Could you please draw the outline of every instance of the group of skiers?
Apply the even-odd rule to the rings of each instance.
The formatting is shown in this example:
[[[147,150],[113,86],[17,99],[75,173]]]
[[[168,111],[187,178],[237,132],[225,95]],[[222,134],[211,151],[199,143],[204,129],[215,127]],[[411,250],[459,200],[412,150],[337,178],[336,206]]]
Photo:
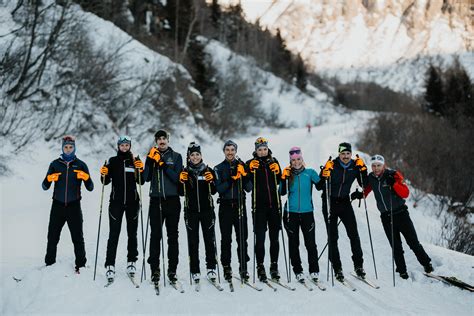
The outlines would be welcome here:
[[[317,281],[319,277],[318,253],[315,237],[315,226],[312,187],[322,191],[323,213],[328,236],[329,256],[336,279],[342,281],[344,277],[338,246],[338,221],[343,223],[350,241],[354,271],[361,278],[365,277],[363,253],[358,232],[356,219],[351,201],[363,199],[373,190],[385,233],[393,249],[393,256],[400,278],[408,278],[401,238],[402,234],[426,272],[433,272],[431,260],[419,242],[405,202],[409,192],[401,173],[387,167],[381,154],[370,158],[371,173],[360,156],[353,159],[351,143],[341,143],[338,148],[338,157],[327,161],[319,173],[306,166],[301,148],[293,146],[289,151],[289,166],[282,169],[269,148],[268,140],[262,137],[256,138],[254,156],[245,163],[237,157],[238,145],[230,139],[223,144],[224,160],[212,169],[204,163],[200,145],[194,142],[189,144],[184,167],[182,156],[169,146],[170,134],[163,129],[154,134],[155,144],[148,152],[145,163],[131,153],[131,137],[121,135],[117,142],[117,155],[109,158],[100,170],[102,185],[112,184],[109,206],[109,233],[105,264],[107,279],[114,279],[117,247],[124,213],[126,218],[128,240],[127,273],[135,275],[138,256],[137,232],[141,201],[141,185],[150,181],[150,198],[149,211],[150,237],[148,262],[153,282],[158,283],[161,277],[160,256],[163,245],[163,225],[166,225],[168,257],[167,279],[176,283],[179,250],[178,239],[178,225],[182,210],[180,196],[184,197],[184,218],[187,236],[191,278],[196,282],[200,280],[199,244],[199,225],[204,239],[207,277],[215,282],[218,262],[215,226],[214,195],[218,192],[220,238],[220,262],[223,268],[224,279],[232,280],[231,257],[232,231],[235,231],[240,279],[249,281],[248,264],[248,220],[245,196],[250,193],[252,207],[251,211],[257,276],[260,281],[267,282],[265,264],[265,241],[268,229],[270,260],[269,271],[271,280],[280,280],[278,261],[280,249],[279,234],[284,226],[288,237],[290,263],[298,281],[305,279],[299,248],[301,231],[308,256],[309,278]],[[83,181],[87,190],[92,191],[94,187],[87,165],[75,156],[76,144],[73,135],[62,138],[62,155],[51,163],[42,185],[45,191],[55,183],[47,237],[46,265],[55,264],[57,246],[63,225],[67,222],[74,246],[76,271],[85,266],[86,258],[82,225],[81,196],[80,186]],[[350,192],[354,181],[358,182],[364,191]],[[282,205],[280,198],[287,194],[286,204]]]

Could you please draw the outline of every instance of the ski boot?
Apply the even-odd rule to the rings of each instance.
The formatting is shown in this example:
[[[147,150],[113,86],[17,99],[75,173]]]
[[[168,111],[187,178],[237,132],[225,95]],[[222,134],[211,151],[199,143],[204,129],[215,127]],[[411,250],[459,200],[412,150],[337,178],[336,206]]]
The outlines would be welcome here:
[[[191,276],[194,283],[199,283],[201,275],[199,274],[201,273],[192,273]],[[170,280],[171,282],[171,279]]]
[[[232,280],[232,270],[230,266],[223,266],[223,269],[224,279],[229,282]]]
[[[208,269],[207,272],[207,278],[212,282],[216,282],[217,278],[217,275],[215,269]]]
[[[257,267],[257,274],[259,281],[264,282],[268,281],[267,280],[267,277],[264,266],[263,264],[258,264]]]
[[[343,270],[341,269],[339,269],[335,271],[335,277],[338,281],[343,282],[344,280]]]
[[[319,278],[319,273],[315,272],[311,272],[313,273],[310,273],[310,277],[314,282],[318,282]]]
[[[151,281],[154,283],[159,283],[160,279],[160,270],[158,269],[153,271],[151,277]]]
[[[114,281],[115,275],[115,267],[111,265],[107,266],[106,267],[107,271],[106,272],[106,277],[108,282],[110,283]]]
[[[270,268],[270,273],[271,279],[278,281],[279,281],[280,277],[280,275],[278,269],[278,265],[275,261],[274,263],[271,263]]]
[[[296,280],[301,283],[303,283],[305,279],[305,278],[304,274],[300,272],[301,273],[297,273],[296,276]]]
[[[434,269],[431,263],[428,263],[428,264],[424,266],[424,269],[425,273],[430,273],[434,271]]]
[[[249,282],[250,276],[248,272],[244,270],[245,271],[240,271],[240,275],[241,279],[245,282]]]
[[[400,272],[399,275],[402,279],[406,279],[405,280],[409,278],[409,276],[407,272]]]
[[[357,276],[361,278],[365,278],[366,274],[363,268],[364,267],[355,267],[355,272]]]
[[[175,284],[178,280],[176,274],[176,272],[172,271],[168,271],[168,279],[171,284]]]
[[[136,270],[135,262],[128,262],[127,267],[127,274],[131,277],[133,278],[135,276]]]

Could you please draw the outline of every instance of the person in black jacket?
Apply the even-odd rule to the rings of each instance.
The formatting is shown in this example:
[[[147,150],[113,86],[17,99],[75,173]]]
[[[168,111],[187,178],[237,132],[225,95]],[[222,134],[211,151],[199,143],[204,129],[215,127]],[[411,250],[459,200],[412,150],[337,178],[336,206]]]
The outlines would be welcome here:
[[[238,147],[236,143],[231,140],[227,140],[222,148],[226,159],[214,168],[216,179],[216,189],[219,194],[219,223],[221,234],[221,262],[223,266],[224,277],[228,282],[232,279],[231,256],[232,230],[234,228],[237,242],[237,249],[239,264],[239,274],[243,280],[248,281],[249,277],[247,269],[247,263],[250,259],[248,255],[248,246],[247,242],[248,236],[247,219],[245,197],[245,192],[250,192],[252,188],[252,184],[250,179],[246,178],[245,164],[236,155]]]
[[[77,158],[75,154],[76,150],[75,137],[67,135],[62,138],[62,152],[61,156],[50,164],[47,174],[42,183],[42,188],[47,191],[53,182],[55,183],[47,237],[47,249],[45,259],[45,265],[53,265],[56,261],[57,245],[59,241],[62,228],[67,221],[74,247],[75,259],[75,269],[79,274],[79,268],[84,267],[86,263],[86,257],[83,233],[83,217],[80,203],[81,197],[81,192],[80,188],[83,181],[87,191],[92,191],[94,186],[87,166],[84,162]]]
[[[205,246],[207,273],[208,279],[214,282],[217,276],[216,271],[215,225],[214,205],[212,195],[216,194],[216,189],[214,181],[215,177],[214,171],[204,164],[202,159],[201,148],[197,143],[191,142],[187,151],[187,167],[180,173],[180,182],[183,184],[179,186],[180,195],[184,196],[184,215],[188,238],[188,243],[190,259],[190,271],[193,281],[197,283],[200,279],[199,254],[199,223],[201,226]]]
[[[255,150],[253,154],[253,159],[249,160],[247,164],[251,172],[250,176],[254,182],[252,196],[254,233],[256,240],[256,248],[257,274],[260,281],[265,282],[267,278],[264,266],[265,246],[265,235],[268,226],[270,243],[270,275],[272,279],[278,280],[280,277],[278,269],[279,243],[279,231],[281,228],[281,202],[278,190],[278,185],[281,180],[280,166],[277,160],[272,156],[272,152],[268,147],[268,142],[264,137],[259,137],[255,142]]]
[[[144,179],[137,174],[143,172],[143,164],[140,159],[134,158],[131,152],[131,138],[128,136],[120,136],[117,142],[117,155],[109,159],[108,163],[100,169],[101,176],[101,182],[107,185],[112,181],[112,188],[110,196],[109,209],[109,236],[105,264],[107,279],[113,279],[115,275],[115,263],[117,247],[122,224],[122,220],[124,213],[127,221],[127,231],[128,239],[127,272],[132,278],[136,271],[135,261],[137,261],[138,253],[137,236],[139,205],[139,198],[136,184],[141,180],[140,184],[144,184]]]
[[[321,181],[316,185],[318,190],[324,190],[322,195],[323,203],[323,214],[326,220],[329,238],[329,256],[332,263],[336,278],[341,281],[344,280],[342,265],[338,248],[338,219],[340,219],[345,227],[350,241],[355,274],[365,278],[365,272],[363,268],[363,254],[359,237],[355,215],[351,203],[350,190],[355,179],[360,185],[362,180],[365,186],[367,179],[367,168],[361,158],[352,159],[352,148],[350,143],[341,143],[338,149],[339,157],[333,160],[328,160],[320,175],[326,181]],[[325,185],[327,179],[329,182],[330,212],[328,218],[328,212]]]
[[[179,176],[183,167],[182,156],[169,147],[169,135],[167,131],[163,130],[158,130],[155,135],[156,146],[152,147],[147,155],[143,177],[146,182],[151,182],[150,187],[150,203],[149,212],[151,232],[150,237],[150,254],[148,260],[151,270],[153,282],[158,282],[160,279],[160,243],[162,237],[163,227],[163,223],[166,223],[166,229],[168,241],[168,271],[167,273],[169,281],[173,283],[177,281],[176,274],[179,253],[178,242],[178,226],[181,208],[180,199],[178,194],[179,180]]]

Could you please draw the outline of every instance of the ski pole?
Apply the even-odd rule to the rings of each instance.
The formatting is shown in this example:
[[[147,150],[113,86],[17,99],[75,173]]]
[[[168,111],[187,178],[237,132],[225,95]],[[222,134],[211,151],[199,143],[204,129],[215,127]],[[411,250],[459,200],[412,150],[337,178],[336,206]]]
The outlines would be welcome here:
[[[218,259],[217,245],[216,241],[215,224],[214,202],[211,192],[211,185],[212,184],[208,183],[208,197],[210,201],[211,208],[214,216],[214,223],[212,228],[213,230],[213,238],[214,244],[215,260],[217,269],[218,279],[219,284],[221,283],[220,276],[220,271]]]
[[[147,218],[147,220],[145,232],[145,239],[144,248],[146,252],[147,241],[148,239],[148,230],[150,222],[150,210],[149,210]],[[145,270],[146,260],[144,255],[142,263],[142,270],[141,277],[141,281],[142,283],[144,278],[146,281]]]
[[[98,232],[96,250],[95,260],[94,269],[94,274],[93,279],[95,282],[96,274],[97,262],[100,234],[101,220],[103,203],[103,199],[105,184],[105,175],[102,175],[102,187],[101,191],[100,208],[99,217]],[[107,163],[107,160],[105,160],[104,165],[108,164]]]
[[[289,240],[290,238],[288,234],[288,283],[292,282],[291,281],[291,273],[290,268],[291,264],[290,249]],[[289,193],[290,193],[289,188],[289,182],[287,178],[286,180],[287,198],[286,210],[288,215],[288,220],[289,218],[289,209],[290,204]]]
[[[242,268],[247,264],[246,258],[245,253],[246,255],[246,252],[244,248],[244,238],[243,221],[244,223],[243,214],[243,208],[242,189],[243,191],[242,177],[239,178],[238,189],[238,198],[239,220],[239,230],[240,252],[240,264]],[[240,274],[241,278],[241,285],[243,285],[244,281],[241,274]]]
[[[274,172],[274,177],[276,194],[277,198],[278,210],[280,213],[281,225],[281,233],[283,248],[285,264],[285,268],[287,276],[287,280],[289,280],[289,269],[287,261],[286,253],[286,249],[284,236],[283,229],[283,216],[282,218],[283,213],[281,211],[281,204],[280,197],[281,199],[278,189],[277,178],[275,173]]]
[[[255,232],[256,226],[256,177],[256,169],[253,174],[253,237],[254,235],[253,242],[254,249],[253,258],[253,283],[257,282],[256,281],[256,230]]]
[[[189,217],[188,210],[188,203],[185,183],[183,183],[184,199],[184,209],[185,223],[187,234],[188,257],[189,267],[189,271],[190,285],[192,285],[192,280],[191,265],[191,261],[190,242],[189,234],[192,229],[192,228],[188,226],[188,221]]]
[[[159,209],[159,216],[160,224],[159,222],[160,227],[161,237],[161,250],[162,258],[163,272],[164,274],[166,270],[165,267],[164,248],[164,243],[163,238],[164,240],[163,231],[163,222],[162,209],[160,193],[161,193],[160,181],[160,176],[159,167],[157,170],[157,179],[158,189]],[[164,276],[163,279],[164,287],[166,287],[166,283],[165,278]]]
[[[394,246],[395,248],[394,241],[394,233],[393,216],[393,212],[392,193],[392,189],[393,188],[389,187],[390,191],[390,209],[391,229],[391,237],[392,245],[391,243],[392,249],[392,272],[393,284],[394,288],[396,286],[395,279],[395,270],[394,261],[395,263],[394,254]]]
[[[141,174],[140,170],[137,170],[138,175],[139,189],[139,199],[140,214],[141,228],[142,246],[143,254],[143,258],[145,258],[146,250],[144,233],[143,220],[142,200],[142,190],[141,185],[142,187],[141,178]],[[144,275],[146,281],[146,274],[145,265],[142,266],[143,270],[142,275]],[[136,159],[140,160],[139,154],[136,158]]]
[[[326,243],[326,244],[323,248],[323,249],[319,255],[318,258],[318,260],[321,258],[325,251],[328,247],[328,243]],[[337,225],[338,225],[338,227],[341,222],[340,218]]]
[[[372,255],[374,267],[375,275],[376,279],[378,279],[375,257],[374,252],[370,226],[368,214],[366,199],[365,194],[364,195],[365,190],[363,180],[362,173],[359,172],[363,196],[364,202],[365,211],[368,228],[369,237]],[[359,156],[357,153],[356,157],[359,158]]]

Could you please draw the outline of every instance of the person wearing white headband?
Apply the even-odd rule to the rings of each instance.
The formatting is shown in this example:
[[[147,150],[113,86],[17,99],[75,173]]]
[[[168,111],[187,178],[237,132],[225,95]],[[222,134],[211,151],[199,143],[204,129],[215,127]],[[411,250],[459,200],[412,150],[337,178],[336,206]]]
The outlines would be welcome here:
[[[403,235],[407,243],[414,253],[427,274],[434,271],[431,260],[418,240],[415,228],[409,214],[405,201],[409,194],[409,189],[405,182],[402,174],[398,171],[387,168],[384,157],[380,155],[373,155],[370,160],[372,171],[368,176],[368,184],[363,191],[366,197],[373,189],[375,198],[377,203],[377,207],[381,214],[381,219],[383,227],[390,244],[392,243],[392,216],[393,218],[393,230],[394,258],[397,271],[402,279],[408,279],[407,269],[403,253],[401,235]]]

